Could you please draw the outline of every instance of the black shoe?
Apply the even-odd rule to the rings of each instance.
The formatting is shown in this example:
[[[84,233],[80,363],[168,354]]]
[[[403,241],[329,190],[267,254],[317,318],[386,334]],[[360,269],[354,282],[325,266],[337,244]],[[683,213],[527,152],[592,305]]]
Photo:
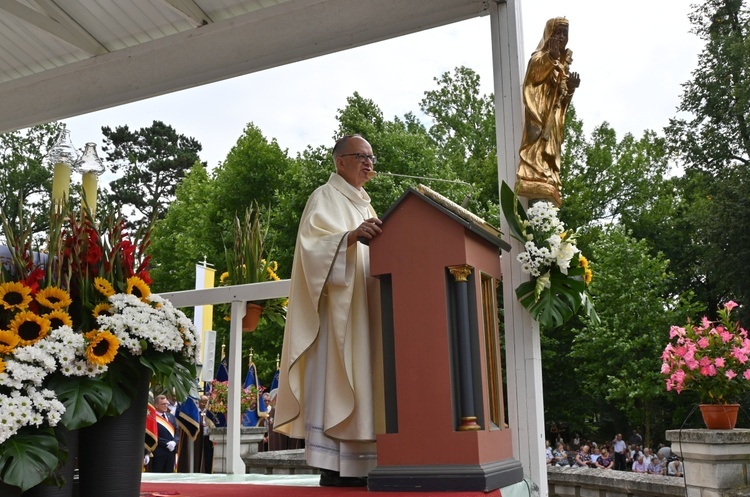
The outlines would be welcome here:
[[[367,487],[367,477],[344,477],[340,476],[339,472],[325,469],[320,470],[321,475],[319,485],[325,487]]]

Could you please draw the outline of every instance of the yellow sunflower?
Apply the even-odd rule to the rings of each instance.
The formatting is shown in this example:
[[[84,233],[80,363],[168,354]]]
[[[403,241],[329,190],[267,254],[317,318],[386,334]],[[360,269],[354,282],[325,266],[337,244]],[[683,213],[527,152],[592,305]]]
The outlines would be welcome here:
[[[16,334],[11,331],[5,330],[0,330],[0,354],[10,354],[17,345],[20,340]]]
[[[225,272],[221,274],[219,283],[222,284],[224,284],[229,277],[229,273],[230,272],[226,271]]]
[[[44,316],[50,321],[50,329],[56,329],[63,326],[68,326],[72,328],[73,324],[72,319],[68,313],[62,310],[54,310]]]
[[[59,310],[68,307],[72,302],[70,295],[64,290],[58,287],[50,286],[39,291],[35,298],[38,303],[47,308],[55,310]]]
[[[83,334],[83,336],[86,340],[91,341],[92,341],[97,334],[101,332],[97,329],[93,329]]]
[[[113,361],[117,353],[119,346],[119,339],[109,331],[102,331],[95,334],[87,348],[85,354],[89,362],[99,365],[106,365]]]
[[[112,306],[108,303],[103,302],[96,305],[92,312],[93,317],[96,318],[103,315],[112,315]]]
[[[586,257],[582,255],[579,255],[579,267],[582,267],[587,269],[590,266]]]
[[[50,321],[46,318],[29,311],[21,311],[14,317],[9,326],[10,330],[19,337],[19,345],[23,346],[30,345],[44,338],[50,332]]]
[[[114,288],[110,282],[105,279],[101,277],[96,277],[94,280],[94,288],[101,294],[105,297],[108,298],[115,294],[116,292]]]
[[[0,284],[0,304],[6,309],[25,309],[31,301],[31,289],[20,282],[8,282]]]
[[[126,283],[127,285],[126,289],[126,293],[134,295],[143,301],[144,301],[149,297],[151,292],[149,287],[139,276],[133,276],[128,278]]]
[[[584,281],[587,286],[593,279],[593,274],[592,270],[587,268],[585,271],[584,276]]]
[[[5,371],[6,365],[4,361],[0,358],[0,373],[3,373]]]

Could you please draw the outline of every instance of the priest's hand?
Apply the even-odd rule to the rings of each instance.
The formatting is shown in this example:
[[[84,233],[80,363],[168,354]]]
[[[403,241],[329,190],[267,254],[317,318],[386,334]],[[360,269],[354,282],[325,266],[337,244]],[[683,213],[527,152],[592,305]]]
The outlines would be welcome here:
[[[356,242],[359,238],[363,238],[369,241],[378,236],[383,231],[380,227],[382,221],[376,218],[371,218],[362,222],[357,229],[349,232],[346,244],[351,245]]]

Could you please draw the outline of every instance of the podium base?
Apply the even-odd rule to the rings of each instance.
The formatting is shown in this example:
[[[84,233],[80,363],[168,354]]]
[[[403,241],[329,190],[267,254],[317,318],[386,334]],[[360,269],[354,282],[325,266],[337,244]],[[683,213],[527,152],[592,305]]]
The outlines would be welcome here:
[[[517,483],[523,480],[523,469],[520,462],[512,458],[483,464],[471,465],[396,466],[378,466],[368,474],[368,490],[373,492],[438,491],[477,491],[488,492]]]

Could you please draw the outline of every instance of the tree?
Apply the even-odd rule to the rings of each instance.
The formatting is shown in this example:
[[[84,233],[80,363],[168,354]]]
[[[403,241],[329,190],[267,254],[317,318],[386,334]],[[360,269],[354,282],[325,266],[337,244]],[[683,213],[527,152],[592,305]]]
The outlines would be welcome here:
[[[174,291],[193,289],[195,284],[195,265],[205,258],[213,263],[218,260],[223,260],[223,253],[215,253],[215,247],[208,242],[214,234],[214,228],[210,222],[209,217],[215,187],[202,164],[196,163],[176,190],[175,197],[163,219],[158,220],[155,224],[149,253],[152,257],[152,267],[153,291],[158,292]]]
[[[750,80],[748,72],[750,65],[750,41],[748,37],[748,24],[750,13],[742,0],[707,0],[695,6],[696,10],[689,16],[695,33],[707,42],[699,57],[698,68],[692,73],[693,79],[685,84],[679,111],[688,113],[689,117],[672,119],[666,131],[674,150],[686,166],[712,172],[717,172],[728,166],[750,164]]]
[[[683,279],[690,283],[711,314],[726,298],[734,298],[746,305],[750,300],[750,293],[745,283],[750,277],[750,268],[744,263],[745,223],[749,195],[743,187],[750,183],[750,124],[746,121],[750,115],[750,83],[748,79],[748,65],[750,61],[750,40],[748,28],[750,12],[742,0],[708,0],[696,6],[690,17],[694,30],[706,43],[699,57],[699,65],[685,85],[679,110],[689,117],[674,117],[666,130],[670,146],[686,172],[677,182],[683,193],[680,197],[682,218],[672,223],[685,234],[680,244],[672,244],[689,255],[685,265],[687,271]],[[744,315],[743,322],[748,324],[748,316]]]
[[[55,143],[60,127],[57,122],[32,127],[22,131],[14,131],[0,135],[0,207],[11,225],[17,229],[19,210],[21,204],[26,212],[26,218],[34,217],[33,233],[45,233],[49,225],[49,214],[51,183],[52,177],[51,166],[44,161],[49,150]]]
[[[438,85],[438,89],[426,91],[424,99],[420,103],[420,109],[433,119],[434,123],[430,128],[429,133],[438,151],[438,161],[449,165],[452,170],[460,173],[461,179],[473,185],[471,209],[483,216],[497,218],[498,211],[490,206],[497,206],[499,199],[494,96],[479,94],[480,76],[470,68],[462,66],[454,69],[453,75],[447,72],[434,79]]]
[[[646,242],[635,240],[623,227],[610,227],[593,246],[593,261],[594,279],[589,287],[601,320],[599,325],[590,324],[579,330],[573,342],[572,355],[576,361],[576,379],[591,398],[605,400],[608,404],[604,417],[613,420],[618,431],[622,431],[624,422],[646,426],[645,435],[648,441],[654,428],[665,428],[665,422],[657,416],[656,407],[669,399],[660,372],[660,356],[667,342],[671,325],[684,322],[686,316],[692,316],[697,310],[689,295],[672,298],[671,275],[667,272],[668,262],[659,255],[653,256]]]
[[[199,153],[202,149],[201,144],[193,138],[179,134],[170,126],[160,121],[154,121],[150,127],[131,131],[127,125],[116,127],[113,131],[108,125],[101,128],[105,137],[103,149],[114,173],[121,173],[120,177],[109,184],[110,193],[106,195],[107,201],[120,206],[132,206],[131,216],[148,220],[163,218],[179,183],[199,159]]]

